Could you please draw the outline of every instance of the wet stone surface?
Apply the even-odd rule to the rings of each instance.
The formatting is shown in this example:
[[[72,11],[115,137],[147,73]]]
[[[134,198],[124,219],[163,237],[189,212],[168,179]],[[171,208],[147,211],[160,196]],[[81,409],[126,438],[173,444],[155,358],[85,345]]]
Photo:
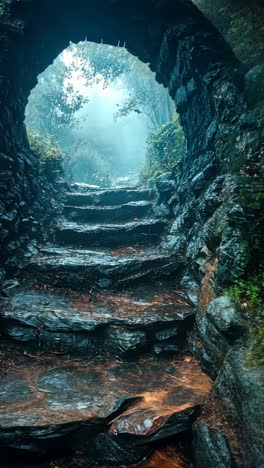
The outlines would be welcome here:
[[[153,448],[153,443],[189,429],[199,411],[199,407],[211,386],[208,377],[202,373],[196,361],[189,359],[157,361],[153,358],[130,362],[110,360],[69,361],[57,358],[39,358],[27,366],[19,365],[5,378],[0,381],[0,419],[1,423],[0,434],[0,446],[11,447],[27,452],[44,453],[66,441],[69,449],[89,456],[90,461],[98,462],[132,463],[150,453]]]
[[[62,244],[74,245],[82,247],[91,247],[98,246],[102,247],[132,245],[146,245],[158,243],[167,225],[166,221],[161,220],[149,219],[150,220],[134,221],[124,224],[90,224],[78,223],[67,221],[63,221],[57,228],[55,234],[55,243]]]
[[[102,190],[94,191],[90,193],[77,193],[79,192],[68,193],[66,199],[66,205],[78,206],[99,205],[103,206],[118,205],[128,203],[132,201],[147,201],[151,199],[151,191],[147,189],[124,189],[120,188],[118,189],[114,189]]]
[[[140,201],[136,202],[130,202],[122,205],[106,206],[65,206],[64,210],[64,214],[67,219],[71,221],[86,222],[96,222],[100,221],[103,222],[124,221],[129,220],[131,221],[135,218],[141,218],[146,215],[151,213],[152,203],[148,201]]]
[[[155,353],[156,354],[177,352],[181,350],[185,342],[185,335],[192,325],[194,317],[194,311],[173,288],[155,285],[149,285],[139,286],[132,291],[121,293],[92,293],[77,295],[72,293],[68,298],[63,293],[34,290],[23,291],[17,294],[12,298],[2,301],[0,319],[2,333],[10,338],[38,349],[55,350],[74,352],[105,354]]]
[[[77,289],[92,287],[96,286],[102,288],[120,288],[135,281],[148,277],[152,278],[166,276],[178,270],[181,265],[181,260],[178,256],[174,256],[170,253],[156,249],[137,249],[130,247],[113,251],[107,250],[103,251],[82,249],[77,249],[47,246],[24,267],[24,272],[28,274],[38,282],[57,287],[66,287]]]

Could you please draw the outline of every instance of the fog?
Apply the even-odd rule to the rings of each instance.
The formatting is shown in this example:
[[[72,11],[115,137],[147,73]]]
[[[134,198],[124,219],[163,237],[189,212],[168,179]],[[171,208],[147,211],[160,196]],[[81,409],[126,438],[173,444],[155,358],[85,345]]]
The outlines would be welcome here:
[[[38,78],[38,83],[31,93],[26,111],[26,124],[29,135],[31,131],[36,132],[42,138],[48,139],[63,152],[65,174],[68,181],[95,183],[102,185],[111,185],[119,177],[127,177],[130,184],[135,184],[145,161],[147,142],[152,131],[171,119],[173,106],[166,90],[155,81],[155,77],[148,67],[133,56],[123,47],[115,47],[83,41],[78,44],[70,44]]]
[[[117,110],[117,105],[129,96],[128,90],[123,85],[122,80],[118,80],[105,88],[100,84],[96,84],[88,90],[89,101],[80,111],[76,113],[76,120],[80,122],[80,128],[76,128],[75,135],[82,139],[88,139],[79,152],[84,153],[86,150],[89,154],[89,136],[91,136],[99,141],[103,139],[106,145],[112,148],[111,155],[113,176],[126,176],[131,172],[137,172],[144,163],[146,148],[146,142],[149,132],[149,126],[145,116],[134,112],[122,119],[114,120],[113,116]]]

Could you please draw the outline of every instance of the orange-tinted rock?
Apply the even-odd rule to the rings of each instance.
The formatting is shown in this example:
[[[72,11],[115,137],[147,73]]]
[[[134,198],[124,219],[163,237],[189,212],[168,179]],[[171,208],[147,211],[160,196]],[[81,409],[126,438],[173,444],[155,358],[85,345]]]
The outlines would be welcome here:
[[[200,405],[210,389],[211,384],[207,376],[202,373],[196,361],[158,361],[153,359],[125,362],[96,360],[79,362],[53,358],[45,360],[40,358],[32,362],[31,366],[26,367],[19,365],[0,381],[0,446],[11,447],[30,452],[45,453],[60,447],[67,440],[67,449],[83,453],[95,462],[131,463],[151,452],[154,442],[189,429],[199,411]]]

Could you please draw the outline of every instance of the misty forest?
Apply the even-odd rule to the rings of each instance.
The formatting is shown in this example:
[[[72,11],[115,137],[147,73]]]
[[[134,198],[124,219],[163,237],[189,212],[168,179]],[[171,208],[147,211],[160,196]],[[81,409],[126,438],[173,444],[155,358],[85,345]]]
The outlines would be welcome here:
[[[91,43],[86,40],[76,44],[70,44],[39,77],[37,86],[32,90],[26,110],[26,123],[30,146],[39,156],[43,170],[54,171],[56,164],[62,166],[67,183],[78,182],[106,188],[120,185],[134,186],[140,183],[147,187],[154,182],[156,176],[169,171],[175,166],[181,157],[184,141],[184,136],[172,100],[163,86],[155,81],[155,76],[148,66],[129,53],[125,47]]]
[[[264,256],[263,251],[264,211],[264,79],[264,9],[263,0],[0,0],[0,428],[1,468],[264,468]]]

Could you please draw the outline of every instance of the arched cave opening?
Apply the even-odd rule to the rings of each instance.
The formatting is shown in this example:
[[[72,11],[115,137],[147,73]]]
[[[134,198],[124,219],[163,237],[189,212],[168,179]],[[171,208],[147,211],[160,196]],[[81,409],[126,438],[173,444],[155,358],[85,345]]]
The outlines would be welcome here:
[[[47,464],[67,466],[128,466],[139,462],[143,466],[223,466],[261,466],[263,454],[259,436],[263,430],[259,412],[263,399],[259,366],[262,362],[263,312],[261,308],[263,254],[261,247],[263,220],[263,184],[261,179],[263,154],[263,117],[261,111],[263,88],[256,102],[256,88],[263,70],[260,64],[246,71],[221,34],[190,0],[128,0],[68,1],[52,0],[6,0],[0,7],[1,72],[0,163],[3,168],[0,181],[1,239],[1,335],[0,350],[3,375],[0,384],[0,444],[5,455],[5,467]],[[38,77],[72,41],[76,45],[85,39],[95,44],[122,45],[142,63],[148,64],[158,83],[162,84],[174,102],[186,140],[177,168],[160,175],[152,188],[71,187],[53,168],[45,173],[41,171],[39,154],[30,147],[25,126],[25,111]],[[36,126],[33,113],[26,119]],[[254,319],[250,309],[258,311]]]
[[[75,44],[71,43],[38,78],[38,84],[31,92],[26,109],[25,123],[31,149],[38,154],[41,170],[49,177],[55,176],[62,166],[63,176],[69,184],[78,183],[92,185],[94,189],[121,186],[133,187],[153,185],[156,176],[170,171],[180,160],[184,143],[184,136],[173,102],[165,88],[155,80],[155,76],[148,66],[129,53],[123,45],[112,46],[92,43],[86,40]]]

